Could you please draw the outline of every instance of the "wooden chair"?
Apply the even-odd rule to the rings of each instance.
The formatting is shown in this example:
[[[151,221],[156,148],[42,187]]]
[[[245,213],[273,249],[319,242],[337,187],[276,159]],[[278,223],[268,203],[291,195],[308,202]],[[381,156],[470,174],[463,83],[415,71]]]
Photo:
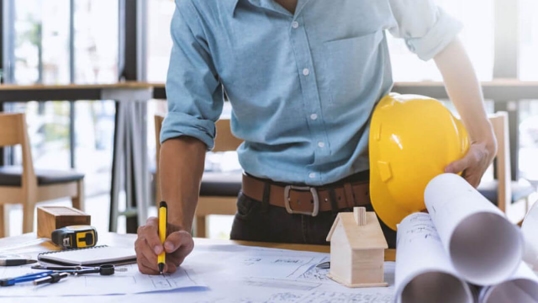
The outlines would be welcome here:
[[[523,179],[516,181],[512,181],[511,174],[509,137],[508,128],[508,114],[505,112],[498,112],[488,117],[492,124],[497,141],[498,147],[497,155],[495,159],[495,166],[497,178],[489,181],[482,181],[478,187],[478,191],[494,204],[498,206],[501,211],[505,212],[510,221],[517,224],[521,223],[531,204],[537,199],[538,195],[533,187],[527,180]]]
[[[240,171],[229,172],[209,171],[205,171],[202,177],[199,199],[195,213],[195,220],[194,235],[198,237],[207,237],[206,230],[207,226],[206,217],[209,215],[234,215],[236,212],[236,207],[237,197],[241,189],[242,175]],[[233,136],[231,131],[230,122],[227,118],[216,121],[216,134],[215,143],[212,152],[216,152],[235,151],[243,141]],[[160,143],[159,137],[164,116],[155,115],[155,132],[157,145],[156,148],[157,156],[156,154],[157,163],[159,163]],[[156,199],[157,203],[161,201],[158,174],[158,168],[156,171]]]
[[[0,167],[0,219],[4,219],[0,223],[0,237],[4,237],[7,233],[9,225],[8,217],[5,211],[7,204],[22,204],[23,210],[23,233],[33,232],[34,213],[37,202],[62,198],[70,197],[74,208],[84,211],[84,175],[71,171],[34,170],[30,144],[26,124],[25,115],[21,113],[0,113],[0,147],[20,145],[22,152],[22,166],[6,166]]]

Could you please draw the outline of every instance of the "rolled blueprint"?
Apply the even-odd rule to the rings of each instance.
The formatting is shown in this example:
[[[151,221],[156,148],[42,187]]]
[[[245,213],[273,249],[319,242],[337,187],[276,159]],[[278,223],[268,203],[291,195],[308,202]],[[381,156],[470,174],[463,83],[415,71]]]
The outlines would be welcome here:
[[[474,303],[473,294],[469,286],[463,279],[459,278],[444,249],[429,214],[423,213],[415,213],[405,217],[398,226],[397,239],[395,282],[396,293],[394,302],[399,303],[429,303],[434,302],[457,303]]]
[[[525,243],[525,247],[524,252],[523,259],[534,271],[538,271],[538,207],[538,203],[535,203],[531,209],[527,214],[522,224],[521,229]]]
[[[508,221],[503,213],[460,176],[453,174],[442,174],[430,180],[425,191],[425,204],[445,248],[457,272],[465,279],[474,284],[483,286],[496,284],[506,280],[515,272],[521,262],[523,253],[523,239],[519,228]]]
[[[507,280],[499,284],[493,286],[485,287],[480,291],[479,303],[503,303],[507,302],[528,303],[538,303],[538,278],[526,264],[523,261],[514,275]]]

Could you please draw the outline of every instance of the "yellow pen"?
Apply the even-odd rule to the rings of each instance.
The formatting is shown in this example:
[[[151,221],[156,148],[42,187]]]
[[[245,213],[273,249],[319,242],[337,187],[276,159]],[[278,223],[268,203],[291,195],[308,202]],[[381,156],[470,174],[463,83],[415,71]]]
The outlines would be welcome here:
[[[158,265],[161,276],[163,274],[164,266],[166,262],[166,253],[164,249],[164,244],[167,234],[167,205],[165,201],[161,201],[159,205],[158,213],[159,229],[159,237],[162,244],[163,242],[163,250],[158,256]]]

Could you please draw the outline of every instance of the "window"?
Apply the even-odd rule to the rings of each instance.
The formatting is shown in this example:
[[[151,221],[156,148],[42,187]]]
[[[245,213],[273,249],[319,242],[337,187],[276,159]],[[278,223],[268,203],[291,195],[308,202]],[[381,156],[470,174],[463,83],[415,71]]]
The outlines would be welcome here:
[[[172,44],[170,33],[170,24],[175,8],[175,2],[172,0],[152,0],[147,2],[148,14],[148,33],[147,46],[148,54],[147,69],[148,73],[147,78],[149,82],[163,82],[166,80],[166,76]]]
[[[104,0],[76,0],[74,14],[74,59],[75,69],[74,82],[82,84],[87,83],[115,83],[118,79],[118,1]]]
[[[519,60],[519,78],[522,80],[538,80],[538,20],[536,17],[536,11],[538,11],[538,2],[531,0],[520,0],[519,3]]]
[[[14,40],[12,53],[14,58],[13,82],[20,84],[68,84],[72,82],[81,84],[96,83],[115,83],[118,77],[118,0],[73,0],[74,6],[71,10],[70,0],[39,0],[17,1],[11,0],[14,6]],[[86,174],[86,196],[109,193],[111,164],[115,106],[112,101],[86,101],[76,100],[75,105],[75,119],[71,122],[70,103],[63,100],[50,102],[34,102],[11,104],[9,110],[26,112],[35,164],[38,168],[68,169],[71,165],[70,160],[70,123],[74,122],[75,132],[75,168]],[[20,161],[18,154],[14,160]],[[71,16],[73,21],[71,29]]]
[[[476,0],[472,1],[460,0],[441,0],[437,2],[446,12],[460,21],[464,26],[459,36],[467,51],[480,80],[485,81],[492,79],[493,64],[494,24],[494,2],[490,0]],[[442,78],[433,61],[424,62],[415,55],[410,52],[402,39],[395,39],[391,35],[387,35],[389,39],[389,45],[394,81],[441,81]]]

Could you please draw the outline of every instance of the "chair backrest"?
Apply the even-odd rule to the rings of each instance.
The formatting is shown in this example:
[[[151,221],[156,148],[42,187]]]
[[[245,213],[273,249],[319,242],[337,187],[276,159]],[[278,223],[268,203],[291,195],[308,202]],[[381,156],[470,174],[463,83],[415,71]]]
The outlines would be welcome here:
[[[22,187],[37,187],[37,180],[35,174],[31,152],[31,146],[30,144],[27,130],[25,114],[21,113],[0,113],[0,146],[3,147],[8,146],[21,145],[23,173],[22,178]]]
[[[213,152],[235,151],[243,141],[232,134],[231,127],[229,119],[221,119],[216,122],[216,135],[214,145]]]
[[[508,112],[500,111],[489,116],[497,142],[497,154],[495,160],[495,167],[498,184],[498,206],[501,211],[506,212],[506,208],[511,204],[512,200],[510,153],[508,123]]]
[[[0,145],[1,147],[17,145],[24,145],[26,137],[23,131],[23,126],[24,122],[22,119],[24,118],[24,114],[14,113],[2,113],[0,116]]]

